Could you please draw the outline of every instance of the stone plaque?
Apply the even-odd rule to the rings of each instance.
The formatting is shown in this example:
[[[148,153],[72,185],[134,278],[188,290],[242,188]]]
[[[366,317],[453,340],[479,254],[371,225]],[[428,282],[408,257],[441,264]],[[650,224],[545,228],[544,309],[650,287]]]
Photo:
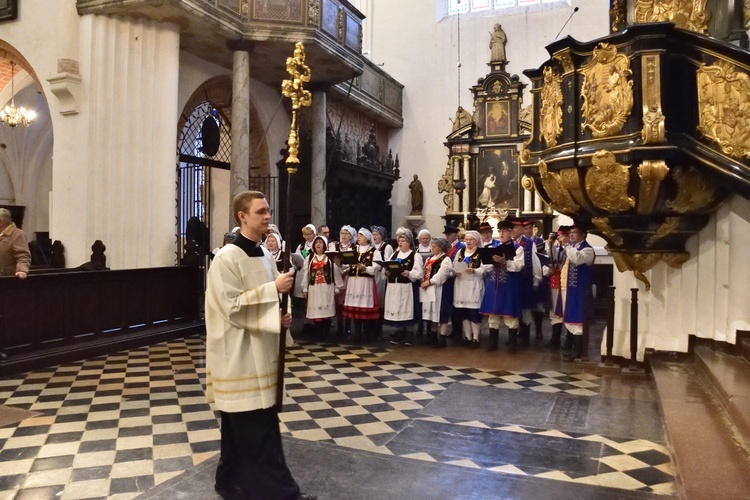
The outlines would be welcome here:
[[[558,397],[551,410],[547,420],[547,424],[554,424],[571,427],[577,427],[586,428],[590,402],[589,398],[580,398]]]

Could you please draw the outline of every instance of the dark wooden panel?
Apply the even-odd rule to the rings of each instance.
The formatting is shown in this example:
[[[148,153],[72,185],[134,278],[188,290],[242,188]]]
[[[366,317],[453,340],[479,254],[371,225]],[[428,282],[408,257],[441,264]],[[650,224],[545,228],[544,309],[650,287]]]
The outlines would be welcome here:
[[[110,271],[76,272],[67,271],[57,273],[31,274],[28,279],[0,278],[0,373],[8,372],[2,367],[14,366],[26,368],[39,366],[43,360],[78,359],[82,353],[107,353],[109,348],[120,348],[154,339],[178,336],[183,324],[191,333],[200,328],[199,313],[199,299],[202,293],[199,287],[199,269],[190,267],[176,267]]]

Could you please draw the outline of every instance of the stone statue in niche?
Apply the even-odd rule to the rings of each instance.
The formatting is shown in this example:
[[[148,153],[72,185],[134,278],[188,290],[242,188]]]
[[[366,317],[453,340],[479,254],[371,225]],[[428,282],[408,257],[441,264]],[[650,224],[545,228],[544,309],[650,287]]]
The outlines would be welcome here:
[[[411,215],[421,215],[423,207],[423,187],[421,182],[418,178],[418,174],[414,174],[412,182],[408,185],[411,193]]]
[[[490,33],[491,37],[489,47],[491,50],[491,62],[507,62],[505,46],[507,42],[507,37],[500,24],[499,23],[494,25],[494,31]]]
[[[452,132],[455,132],[461,128],[469,124],[473,123],[473,119],[471,115],[461,106],[459,106],[456,112],[455,120],[453,120]]]

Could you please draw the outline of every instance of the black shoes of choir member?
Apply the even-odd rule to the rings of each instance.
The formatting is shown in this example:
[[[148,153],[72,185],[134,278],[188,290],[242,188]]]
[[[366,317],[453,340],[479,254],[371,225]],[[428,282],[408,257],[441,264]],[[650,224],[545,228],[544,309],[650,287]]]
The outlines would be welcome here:
[[[474,349],[475,348],[480,348],[480,344],[479,340],[475,339],[474,338],[471,342],[470,348]]]
[[[407,336],[406,332],[401,330],[398,330],[392,334],[390,339],[390,343],[394,345],[399,345],[406,344]]]

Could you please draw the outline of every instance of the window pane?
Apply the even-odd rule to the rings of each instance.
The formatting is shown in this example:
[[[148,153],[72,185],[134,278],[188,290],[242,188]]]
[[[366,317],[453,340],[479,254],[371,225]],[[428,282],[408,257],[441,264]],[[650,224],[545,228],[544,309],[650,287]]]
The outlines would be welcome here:
[[[494,0],[494,7],[497,8],[501,8],[505,7],[514,6],[515,4],[515,0]]]
[[[448,11],[449,15],[452,15],[460,13],[468,13],[469,5],[469,0],[448,0]]]
[[[540,0],[518,0],[519,6],[524,6],[538,4],[540,3]]]
[[[490,9],[491,5],[491,0],[471,0],[471,7],[472,11],[479,11],[486,10]]]

